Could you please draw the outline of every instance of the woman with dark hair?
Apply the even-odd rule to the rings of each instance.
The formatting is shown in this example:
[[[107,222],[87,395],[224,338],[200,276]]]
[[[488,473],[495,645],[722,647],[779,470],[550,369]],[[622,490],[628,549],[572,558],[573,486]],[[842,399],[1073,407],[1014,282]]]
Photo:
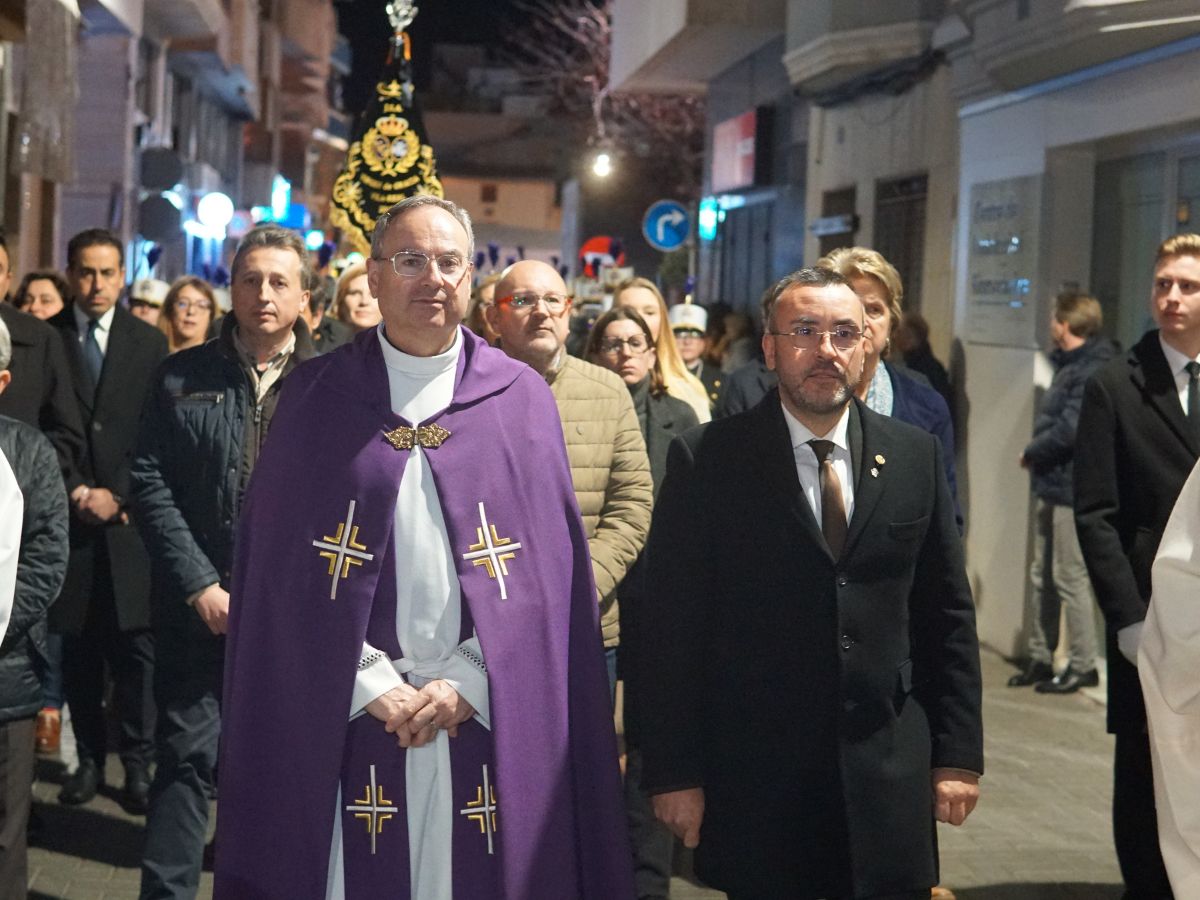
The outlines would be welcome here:
[[[669,394],[650,328],[643,317],[630,307],[612,309],[600,316],[593,326],[584,353],[588,360],[619,375],[629,387],[638,414],[650,461],[655,494],[665,474],[667,450],[673,437],[700,421],[690,404]]]
[[[54,316],[64,308],[66,298],[69,294],[69,288],[64,277],[54,270],[40,270],[28,273],[23,278],[13,299],[14,305],[19,309],[44,321]]]
[[[215,315],[216,301],[212,287],[203,279],[196,276],[187,275],[179,278],[171,285],[163,305],[163,312],[159,321],[159,327],[167,336],[170,352],[174,353],[180,350],[204,344]]]
[[[641,761],[639,747],[641,706],[640,657],[653,649],[640,645],[638,620],[643,604],[648,601],[652,586],[647,583],[643,558],[639,557],[618,588],[621,642],[618,652],[618,671],[624,683],[624,725],[626,745],[625,800],[631,840],[634,851],[638,896],[668,896],[672,865],[673,837],[655,818],[648,799],[640,790]],[[625,381],[630,390],[648,452],[655,497],[664,479],[668,446],[675,436],[700,423],[693,408],[686,402],[667,393],[652,331],[643,317],[635,309],[617,307],[601,315],[592,327],[585,350],[586,359],[616,373]]]

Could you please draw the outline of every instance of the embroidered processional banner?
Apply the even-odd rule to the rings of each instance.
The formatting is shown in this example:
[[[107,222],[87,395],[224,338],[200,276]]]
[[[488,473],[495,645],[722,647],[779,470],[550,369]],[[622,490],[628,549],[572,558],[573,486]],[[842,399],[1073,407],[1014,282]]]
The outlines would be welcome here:
[[[334,183],[330,220],[360,252],[369,256],[370,240],[377,218],[396,203],[411,195],[426,194],[443,197],[443,189],[437,174],[433,149],[428,142],[412,85],[411,40],[406,30],[417,13],[416,5],[409,1],[388,4],[388,13],[394,32],[387,60],[373,96],[357,125],[344,168]]]

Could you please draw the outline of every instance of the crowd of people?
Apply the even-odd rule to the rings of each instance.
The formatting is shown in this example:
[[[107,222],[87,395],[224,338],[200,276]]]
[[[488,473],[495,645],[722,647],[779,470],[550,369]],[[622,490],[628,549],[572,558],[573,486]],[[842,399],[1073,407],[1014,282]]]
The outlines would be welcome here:
[[[0,717],[3,758],[0,896],[22,896],[34,753],[56,754],[66,705],[80,759],[61,787],[62,804],[87,804],[105,784],[110,718],[115,718],[124,807],[146,817],[141,897],[195,897],[217,790],[216,890],[219,897],[667,898],[679,846],[694,851],[695,873],[736,900],[769,897],[901,900],[939,896],[935,822],[962,825],[977,802],[983,766],[979,649],[961,543],[951,387],[893,265],[870,247],[842,248],[765,288],[758,327],[746,313],[667,300],[650,278],[621,283],[572,356],[576,299],[554,266],[524,259],[489,277],[476,272],[470,215],[448,200],[414,196],[379,219],[368,259],[322,277],[297,233],[268,224],[239,241],[225,291],[196,276],[126,283],[120,239],[101,228],[71,238],[65,273],[30,271],[0,310],[0,495],[8,530],[0,541]],[[1156,548],[1200,445],[1200,238],[1182,234],[1159,249],[1151,308],[1158,326],[1122,360],[1102,335],[1099,303],[1075,291],[1057,297],[1050,324],[1057,373],[1020,464],[1030,469],[1039,510],[1026,660],[1009,684],[1062,694],[1098,684],[1092,596],[1109,623],[1109,720],[1117,736],[1114,823],[1118,856],[1131,898],[1164,898],[1195,875],[1196,831],[1163,787],[1194,768],[1176,699],[1190,697],[1167,601],[1141,641]],[[1191,591],[1196,571],[1187,514],[1176,512],[1163,593]],[[1067,607],[1070,665],[1054,672],[1060,600]],[[1163,702],[1142,703],[1140,658]],[[14,277],[0,240],[0,294]]]

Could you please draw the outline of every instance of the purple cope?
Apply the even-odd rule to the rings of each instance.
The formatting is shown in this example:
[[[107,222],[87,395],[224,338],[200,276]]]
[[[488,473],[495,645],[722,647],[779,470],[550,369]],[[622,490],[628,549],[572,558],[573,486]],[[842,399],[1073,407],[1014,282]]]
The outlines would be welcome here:
[[[455,859],[454,897],[520,900],[619,899],[635,896],[591,567],[552,394],[538,374],[465,331],[451,405],[422,423],[408,423],[392,413],[386,369],[374,328],[338,351],[310,361],[290,374],[246,497],[238,534],[226,655],[215,883],[216,898],[324,898],[339,780],[345,766],[365,764],[374,752],[396,754],[378,769],[403,770],[403,753],[377,720],[347,722],[360,650],[375,606],[394,602],[392,531],[398,487],[411,450],[397,450],[383,435],[398,426],[436,424],[451,433],[442,445],[424,451],[436,483],[462,593],[464,622],[474,622],[486,661],[490,694],[490,734],[473,722],[472,752],[492,760],[489,788],[495,793],[495,832],[481,827],[479,841],[494,837],[494,868],[476,883]],[[360,793],[341,798],[343,845],[371,840],[367,821],[343,810],[364,793],[368,773],[346,772]],[[378,852],[367,859],[393,872],[388,897],[409,897],[407,856]],[[376,835],[406,828],[403,803]],[[476,797],[462,797],[456,778],[455,809]],[[404,794],[386,784],[388,804]],[[356,896],[347,872],[347,896]]]

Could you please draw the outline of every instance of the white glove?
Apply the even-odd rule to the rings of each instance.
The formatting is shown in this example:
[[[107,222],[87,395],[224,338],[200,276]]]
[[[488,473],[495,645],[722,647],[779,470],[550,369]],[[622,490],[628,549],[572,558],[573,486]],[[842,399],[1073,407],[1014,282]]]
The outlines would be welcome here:
[[[1117,633],[1118,648],[1125,658],[1136,667],[1138,662],[1138,651],[1143,630],[1144,622],[1138,622],[1120,629]]]

